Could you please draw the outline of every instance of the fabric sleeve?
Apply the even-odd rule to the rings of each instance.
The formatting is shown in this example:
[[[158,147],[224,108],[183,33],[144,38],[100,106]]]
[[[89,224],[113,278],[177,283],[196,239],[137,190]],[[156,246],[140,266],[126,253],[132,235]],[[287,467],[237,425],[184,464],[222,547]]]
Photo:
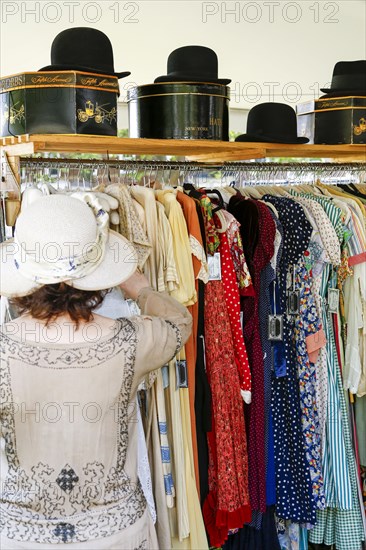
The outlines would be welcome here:
[[[345,349],[345,364],[343,370],[343,375],[344,389],[349,389],[352,394],[359,393],[358,388],[362,374],[362,365],[360,343],[363,327],[362,305],[363,297],[361,293],[364,285],[366,271],[365,264],[359,264],[354,267],[354,274],[346,280],[344,286],[345,310],[347,325],[347,337]]]
[[[188,310],[168,294],[157,292],[150,288],[145,288],[138,294],[137,303],[141,311],[141,315],[130,319],[135,324],[137,340],[135,368],[136,378],[141,379],[149,372],[154,370],[169,362],[174,357],[189,338],[192,327],[192,317]]]

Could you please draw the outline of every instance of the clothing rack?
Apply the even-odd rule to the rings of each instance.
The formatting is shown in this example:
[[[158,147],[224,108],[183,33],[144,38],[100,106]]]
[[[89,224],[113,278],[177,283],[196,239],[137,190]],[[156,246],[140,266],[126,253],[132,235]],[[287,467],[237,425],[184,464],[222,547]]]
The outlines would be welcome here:
[[[327,184],[358,184],[366,182],[366,163],[358,161],[340,162],[298,161],[282,163],[263,160],[234,161],[212,164],[201,161],[171,161],[144,159],[92,159],[16,156],[14,164],[5,154],[6,162],[1,162],[2,174],[0,190],[1,200],[5,199],[7,224],[12,227],[20,210],[20,191],[29,185],[43,183],[50,184],[57,189],[72,190],[92,190],[111,183],[139,184],[149,186],[154,182],[173,186],[191,183],[198,187],[224,187],[228,185],[239,187],[265,185],[282,185],[315,184],[320,180]]]
[[[38,170],[40,177],[57,179],[64,170],[63,178],[82,179],[84,188],[89,177],[89,184],[95,175],[98,180],[106,178],[110,181],[136,182],[137,178],[146,177],[148,182],[158,178],[164,183],[171,181],[172,172],[177,173],[174,179],[175,183],[182,183],[187,180],[198,180],[197,184],[203,186],[209,181],[211,186],[214,182],[218,187],[234,183],[240,186],[248,185],[314,183],[319,179],[324,180],[328,183],[362,183],[366,181],[366,163],[296,162],[283,163],[279,162],[252,161],[244,162],[228,162],[218,165],[209,165],[199,162],[138,160],[46,158],[20,158],[20,165],[23,184],[29,172],[35,176]]]

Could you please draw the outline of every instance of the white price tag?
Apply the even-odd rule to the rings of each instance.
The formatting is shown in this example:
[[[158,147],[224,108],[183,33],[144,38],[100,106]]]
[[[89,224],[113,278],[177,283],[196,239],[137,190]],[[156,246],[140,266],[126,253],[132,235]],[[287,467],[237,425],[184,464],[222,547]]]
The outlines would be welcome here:
[[[136,302],[131,299],[127,299],[126,301],[128,305],[131,316],[138,315],[142,314],[141,313],[141,311]]]
[[[212,255],[208,255],[208,264],[209,276],[209,280],[220,280],[222,279],[221,272],[221,260],[220,253],[217,252]]]
[[[339,303],[339,290],[335,288],[329,288],[328,291],[328,309],[330,313],[338,313]]]

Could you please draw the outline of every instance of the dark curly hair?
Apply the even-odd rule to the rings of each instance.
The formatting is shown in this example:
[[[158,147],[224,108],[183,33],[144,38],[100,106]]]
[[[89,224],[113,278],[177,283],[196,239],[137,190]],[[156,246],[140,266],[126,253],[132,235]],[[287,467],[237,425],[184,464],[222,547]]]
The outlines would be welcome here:
[[[45,285],[29,295],[22,297],[13,298],[10,303],[14,305],[20,315],[26,313],[37,319],[46,320],[46,324],[48,324],[62,314],[68,313],[71,319],[75,322],[78,327],[81,320],[88,322],[93,319],[92,310],[101,304],[108,290],[89,291],[80,290],[63,283]]]

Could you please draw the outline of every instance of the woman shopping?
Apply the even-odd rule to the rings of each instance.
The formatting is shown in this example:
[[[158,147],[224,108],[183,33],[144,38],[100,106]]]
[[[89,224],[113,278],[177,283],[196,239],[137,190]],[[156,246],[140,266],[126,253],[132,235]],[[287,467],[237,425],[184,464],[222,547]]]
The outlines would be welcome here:
[[[137,475],[137,436],[136,391],[145,375],[167,363],[188,339],[191,329],[191,317],[187,309],[166,294],[153,291],[144,276],[136,272],[136,253],[128,240],[108,229],[108,217],[92,193],[81,196],[52,195],[41,198],[23,210],[16,223],[14,238],[0,246],[0,294],[10,299],[21,316],[1,326],[1,433],[1,550],[24,549],[40,550],[59,547],[90,550],[109,549],[158,549],[154,526]],[[119,284],[126,297],[136,300],[142,315],[114,320],[93,313],[109,289]]]

